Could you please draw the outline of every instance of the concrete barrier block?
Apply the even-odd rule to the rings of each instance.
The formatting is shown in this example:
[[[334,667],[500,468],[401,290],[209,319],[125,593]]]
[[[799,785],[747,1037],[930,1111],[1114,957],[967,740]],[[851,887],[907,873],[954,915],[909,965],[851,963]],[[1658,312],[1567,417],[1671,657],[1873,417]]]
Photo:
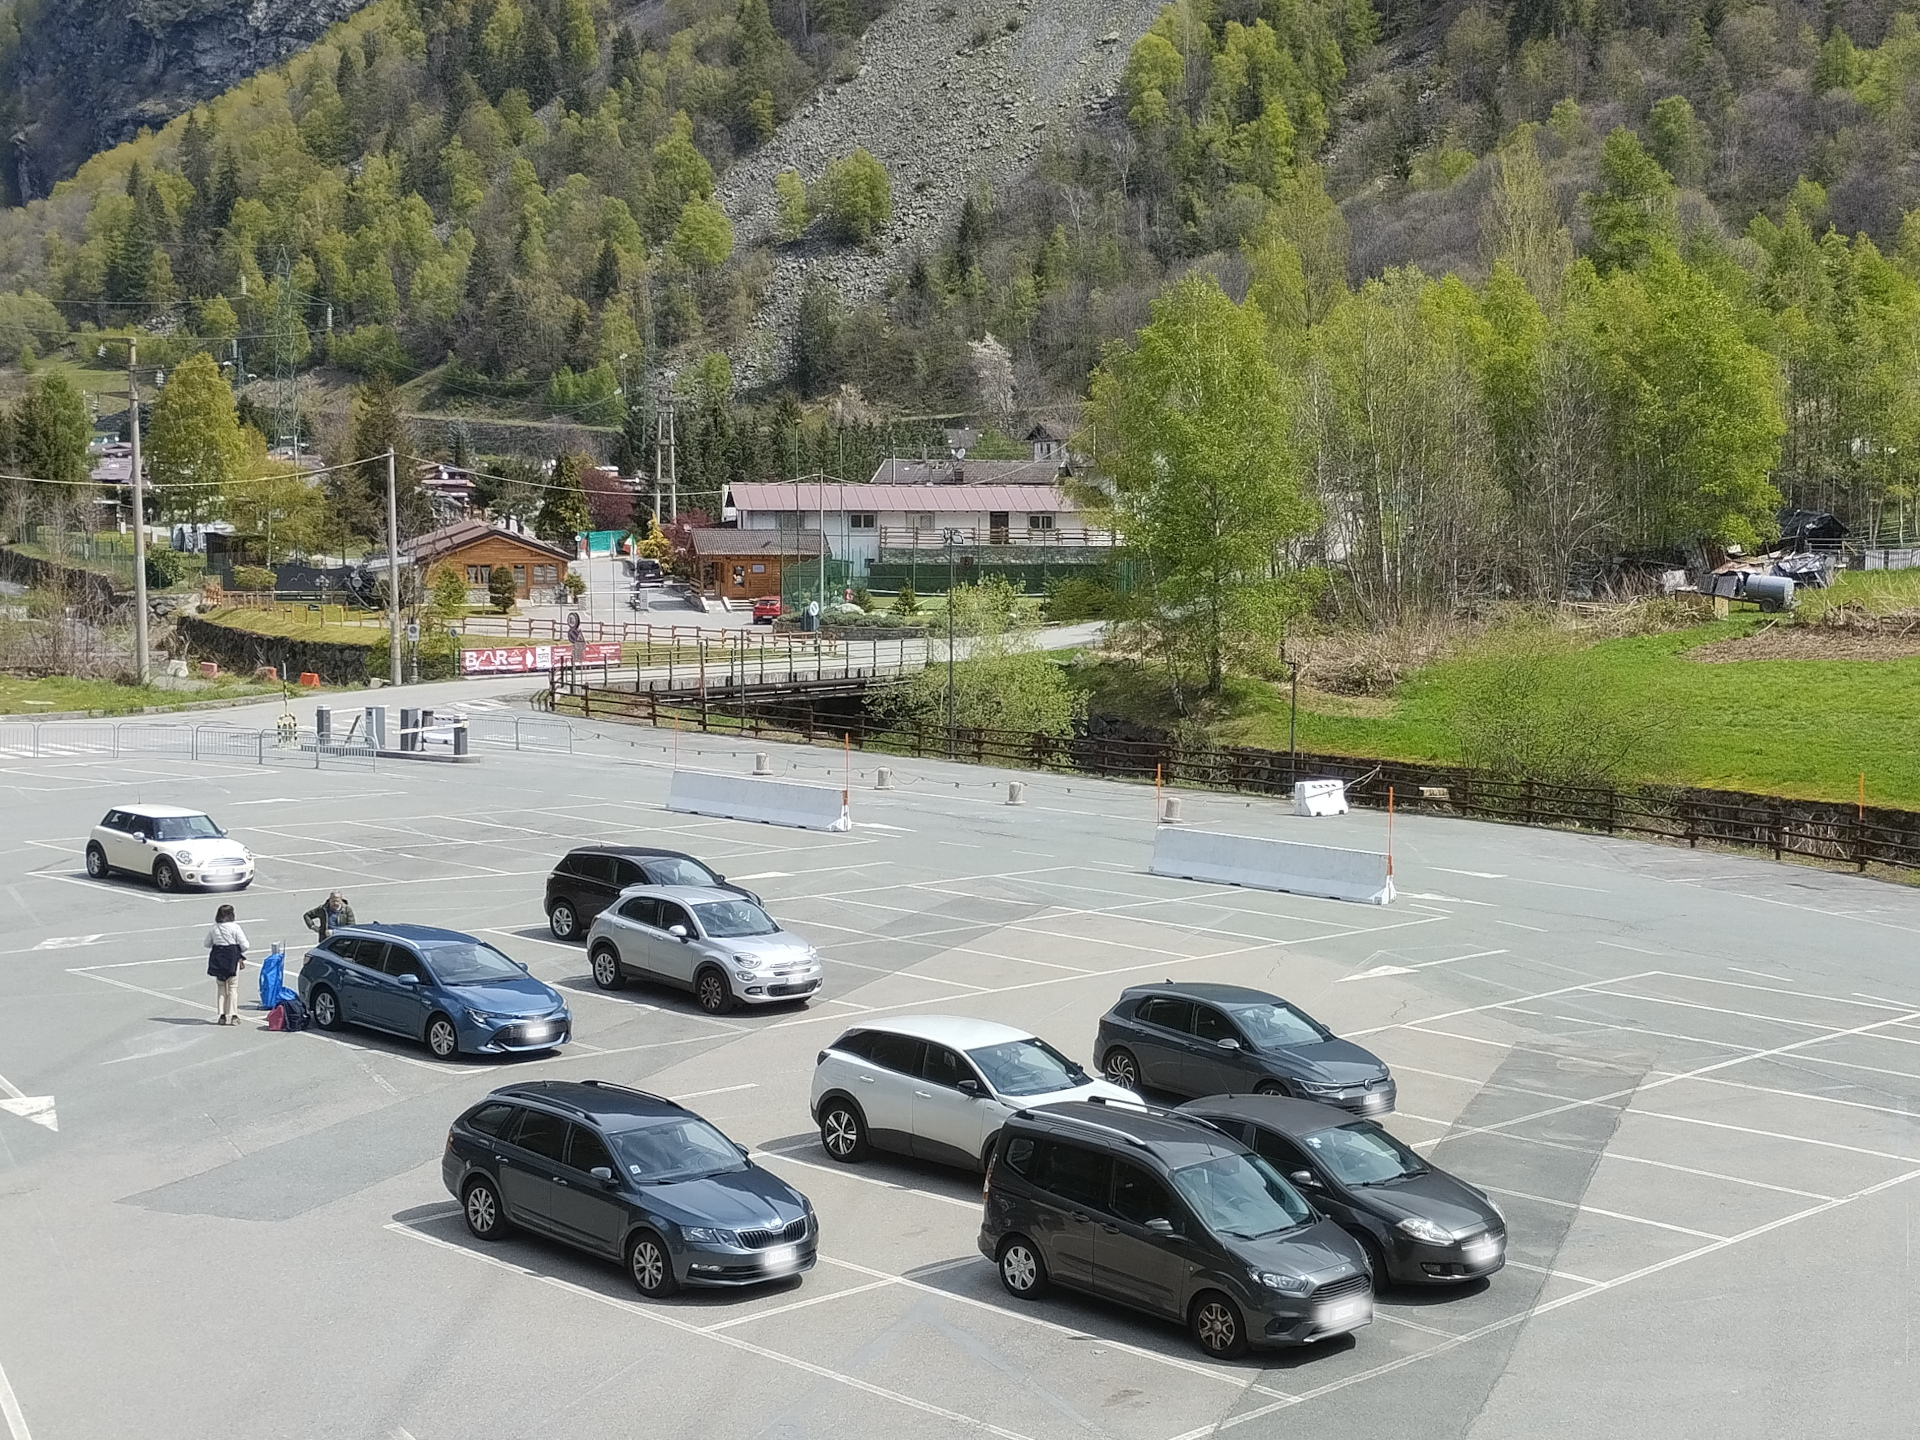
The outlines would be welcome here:
[[[1345,791],[1345,782],[1337,779],[1297,780],[1294,786],[1294,815],[1299,816],[1326,816],[1350,813]]]
[[[851,823],[841,790],[780,780],[684,769],[672,774],[667,807],[671,811],[829,831],[850,831]]]
[[[1380,905],[1391,903],[1394,891],[1387,854],[1163,826],[1157,828],[1150,871],[1154,874]]]

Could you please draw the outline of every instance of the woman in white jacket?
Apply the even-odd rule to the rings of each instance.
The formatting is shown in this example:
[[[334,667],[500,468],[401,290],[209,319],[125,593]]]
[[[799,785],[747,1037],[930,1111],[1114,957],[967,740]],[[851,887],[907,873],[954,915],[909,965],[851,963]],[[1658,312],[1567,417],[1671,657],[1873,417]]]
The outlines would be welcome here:
[[[237,976],[245,966],[246,935],[236,922],[233,905],[223,904],[217,910],[214,924],[207,933],[204,943],[209,951],[208,973],[217,981],[218,1014],[217,1025],[235,1025],[239,1023],[237,1011]]]

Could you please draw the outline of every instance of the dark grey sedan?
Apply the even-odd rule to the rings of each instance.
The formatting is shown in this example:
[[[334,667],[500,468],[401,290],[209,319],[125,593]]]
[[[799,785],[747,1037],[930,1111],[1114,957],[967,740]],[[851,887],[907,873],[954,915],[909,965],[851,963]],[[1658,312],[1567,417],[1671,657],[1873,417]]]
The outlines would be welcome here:
[[[1232,1135],[1268,1161],[1363,1246],[1379,1286],[1391,1281],[1408,1284],[1456,1283],[1490,1275],[1504,1266],[1507,1236],[1503,1214],[1484,1192],[1431,1164],[1372,1121],[1348,1119],[1315,1104],[1271,1096],[1221,1096],[1189,1102],[1178,1113],[1196,1116]]]
[[[1386,1065],[1368,1050],[1338,1037],[1299,1008],[1272,994],[1233,985],[1169,982],[1128,988],[1100,1022],[1093,1054],[1108,1080],[1131,1089],[1143,1087],[1189,1097],[1248,1093],[1292,1096],[1366,1115],[1384,1114],[1395,1109],[1396,1087]]]

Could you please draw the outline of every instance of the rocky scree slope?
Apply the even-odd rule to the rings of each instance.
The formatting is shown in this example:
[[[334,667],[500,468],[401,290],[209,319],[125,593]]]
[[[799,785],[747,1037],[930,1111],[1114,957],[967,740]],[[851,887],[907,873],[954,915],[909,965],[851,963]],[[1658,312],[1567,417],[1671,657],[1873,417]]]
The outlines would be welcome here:
[[[860,64],[852,79],[828,86],[721,180],[716,192],[742,246],[774,241],[778,230],[773,178],[783,169],[795,169],[811,186],[829,163],[863,146],[886,166],[893,189],[893,221],[868,250],[828,243],[811,230],[800,242],[776,248],[773,271],[748,338],[733,357],[736,378],[750,383],[786,373],[801,293],[814,280],[826,282],[849,304],[873,299],[918,248],[930,254],[950,232],[968,195],[1018,177],[1032,166],[1049,129],[1070,130],[1115,94],[1132,45],[1158,14],[1162,0],[904,0],[868,27],[859,44]]]
[[[154,127],[307,47],[332,25],[364,7],[368,0],[58,0],[16,11],[22,27],[20,38],[0,69],[0,119],[10,140],[3,166],[7,201],[17,204],[42,197],[92,155],[134,137],[142,126]]]

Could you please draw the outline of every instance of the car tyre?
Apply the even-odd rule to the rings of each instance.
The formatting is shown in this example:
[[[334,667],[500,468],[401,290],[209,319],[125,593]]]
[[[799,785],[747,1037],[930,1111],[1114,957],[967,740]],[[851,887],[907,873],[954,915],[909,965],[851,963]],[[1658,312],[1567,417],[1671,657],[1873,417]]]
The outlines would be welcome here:
[[[1264,1080],[1255,1085],[1253,1093],[1256,1095],[1282,1097],[1287,1096],[1289,1092],[1286,1086],[1279,1082],[1271,1080]]]
[[[723,972],[716,966],[702,967],[695,977],[695,994],[697,1002],[702,1010],[711,1015],[724,1015],[734,1008],[734,997],[729,983]]]
[[[164,893],[177,893],[181,888],[181,880],[178,870],[171,861],[163,858],[156,863],[153,873],[153,880],[157,889]]]
[[[425,1042],[429,1051],[436,1059],[445,1060],[455,1058],[460,1050],[457,1029],[452,1019],[442,1012],[436,1012],[428,1018],[425,1030]]]
[[[1387,1265],[1383,1249],[1372,1236],[1355,1233],[1354,1237],[1365,1254],[1371,1273],[1374,1294],[1378,1296],[1388,1290],[1394,1283]]]
[[[1230,1297],[1218,1291],[1206,1291],[1195,1299],[1190,1314],[1190,1329],[1196,1342],[1209,1357],[1217,1359],[1234,1359],[1246,1353],[1248,1342],[1245,1320],[1240,1309]]]
[[[1048,1281],[1045,1263],[1037,1247],[1023,1235],[1014,1235],[1006,1238],[1000,1245],[997,1257],[997,1267],[1003,1287],[1016,1298],[1027,1300],[1039,1297],[1046,1289]]]
[[[89,843],[86,848],[85,857],[86,869],[89,876],[95,879],[106,879],[110,872],[110,867],[102,847],[97,843]]]
[[[335,1031],[342,1027],[342,1018],[338,1000],[333,991],[325,986],[318,986],[311,991],[309,1001],[310,1016],[315,1026],[323,1031]]]
[[[627,1270],[639,1291],[646,1299],[661,1299],[672,1295],[680,1288],[673,1271],[670,1254],[664,1241],[652,1231],[640,1231],[630,1243],[627,1252]]]
[[[625,981],[620,966],[618,954],[612,947],[603,945],[595,950],[591,958],[591,971],[594,982],[601,989],[611,991],[623,988]]]
[[[463,1197],[463,1214],[470,1233],[477,1239],[490,1242],[504,1238],[512,1227],[506,1217],[499,1192],[490,1180],[478,1179],[468,1186]]]
[[[820,1131],[822,1144],[831,1159],[844,1164],[856,1163],[868,1158],[870,1146],[863,1115],[852,1102],[836,1099],[828,1103],[821,1112]]]
[[[577,938],[579,928],[577,913],[571,901],[562,900],[554,903],[549,911],[550,931],[556,939],[566,941]]]
[[[1000,1138],[997,1134],[988,1140],[983,1148],[980,1167],[983,1176],[990,1176],[997,1153]]]
[[[1132,1053],[1124,1048],[1116,1048],[1108,1052],[1103,1063],[1103,1072],[1108,1081],[1123,1088],[1136,1091],[1140,1090],[1139,1065]]]

